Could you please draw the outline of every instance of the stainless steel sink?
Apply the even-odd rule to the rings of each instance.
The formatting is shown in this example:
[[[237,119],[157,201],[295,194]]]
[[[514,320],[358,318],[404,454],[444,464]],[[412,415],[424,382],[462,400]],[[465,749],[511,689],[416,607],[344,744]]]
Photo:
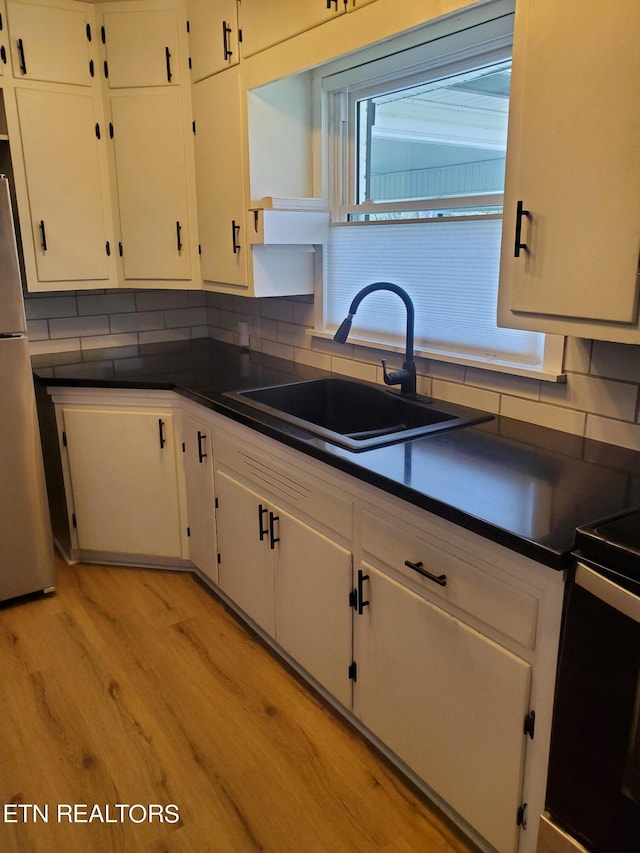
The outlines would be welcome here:
[[[366,450],[492,419],[493,415],[453,404],[437,404],[423,397],[409,398],[398,393],[360,381],[330,377],[233,392],[226,395],[250,407],[294,425],[326,440],[354,451]]]

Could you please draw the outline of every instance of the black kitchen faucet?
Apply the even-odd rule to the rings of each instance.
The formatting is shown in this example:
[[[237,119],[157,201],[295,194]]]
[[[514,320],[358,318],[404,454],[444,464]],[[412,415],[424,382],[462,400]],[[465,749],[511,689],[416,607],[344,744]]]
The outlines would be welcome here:
[[[382,359],[384,383],[388,385],[400,385],[401,394],[416,397],[416,368],[414,358],[414,336],[415,312],[413,303],[407,292],[396,284],[388,282],[376,282],[366,286],[359,291],[353,299],[348,311],[348,315],[339,326],[333,338],[340,343],[345,343],[351,328],[353,318],[362,300],[370,293],[381,290],[391,291],[399,296],[404,302],[407,313],[406,336],[406,351],[402,369],[387,372],[386,360]]]

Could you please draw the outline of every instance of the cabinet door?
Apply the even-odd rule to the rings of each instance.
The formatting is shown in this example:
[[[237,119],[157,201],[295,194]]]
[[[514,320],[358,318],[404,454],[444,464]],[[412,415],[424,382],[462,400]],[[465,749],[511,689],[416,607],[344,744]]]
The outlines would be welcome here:
[[[82,409],[69,407],[63,411],[79,548],[92,551],[161,557],[181,557],[182,539],[173,418],[168,412]]]
[[[92,75],[90,48],[94,35],[91,25],[91,20],[81,3],[73,4],[77,7],[49,6],[9,1],[7,8],[11,41],[11,52],[14,76],[23,79],[90,86]]]
[[[247,287],[246,255],[248,248],[244,226],[245,218],[243,155],[243,130],[241,118],[241,97],[239,67],[234,67],[193,85],[192,103],[196,125],[195,146],[196,180],[199,238],[201,249],[201,270],[203,280]]]
[[[632,0],[611,4],[587,4],[574,0],[559,4],[548,0],[525,0],[517,4],[513,56],[501,275],[501,324],[613,340],[640,340],[637,330],[638,294],[638,263],[640,247],[640,102],[637,87],[640,71],[637,35],[640,25],[640,4]],[[515,258],[517,201],[522,202],[520,243],[526,244]],[[549,318],[567,318],[563,324],[550,322]],[[628,337],[628,328],[636,326],[635,338]]]
[[[223,472],[218,471],[216,475],[216,488],[218,497],[219,545],[220,556],[219,573],[219,586],[245,613],[271,636],[275,636],[275,617],[273,551],[270,547],[269,530],[269,510],[264,499]]]
[[[350,552],[322,534],[280,509],[276,507],[277,521],[276,565],[275,574],[276,640],[292,657],[345,706],[351,706],[351,682],[348,676],[348,669],[352,659],[352,610],[348,599],[352,588],[352,557]]]
[[[124,274],[126,279],[187,280],[191,278],[191,247],[186,163],[185,120],[181,93],[176,90],[156,90],[112,95],[111,104],[113,119],[115,155],[123,251]]]
[[[184,456],[188,507],[189,551],[191,561],[208,577],[217,583],[218,579],[217,546],[216,535],[212,437],[210,427],[185,415],[184,420]]]
[[[108,256],[104,185],[106,169],[102,164],[106,157],[104,127],[98,140],[95,108],[92,93],[83,91],[62,93],[35,89],[17,88],[16,95],[29,201],[37,277],[40,282],[95,281],[97,287],[104,286],[110,276],[110,264]]]
[[[173,10],[111,11],[104,14],[105,45],[108,67],[108,88],[167,86],[180,84],[182,65],[179,48],[177,13]]]
[[[363,723],[390,748],[493,846],[504,853],[517,850],[519,830],[516,821],[521,795],[525,738],[522,725],[529,706],[530,665],[368,564],[363,564],[363,595],[368,603],[354,619],[354,658],[357,664],[357,680],[354,687],[354,710]]]
[[[345,0],[272,0],[268,4],[261,0],[242,0],[240,7],[243,56],[249,56],[304,31],[312,28],[343,13],[346,8]]]
[[[187,0],[187,9],[189,21],[189,44],[192,83],[238,63],[239,59],[238,40],[237,0],[219,0],[215,4],[209,0]]]

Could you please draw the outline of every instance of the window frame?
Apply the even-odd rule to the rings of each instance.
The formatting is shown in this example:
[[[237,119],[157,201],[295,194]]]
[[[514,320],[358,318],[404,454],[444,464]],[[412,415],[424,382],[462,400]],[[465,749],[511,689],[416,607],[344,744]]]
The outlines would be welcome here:
[[[497,3],[496,17],[487,18],[487,10],[472,10],[457,17],[456,21],[440,20],[423,28],[423,39],[417,41],[415,32],[411,34],[408,47],[399,37],[386,47],[386,54],[378,46],[314,72],[313,84],[317,109],[316,124],[322,143],[316,143],[315,153],[320,156],[319,172],[325,196],[328,200],[331,227],[377,227],[378,222],[348,222],[350,215],[394,211],[469,208],[473,206],[502,206],[503,193],[414,200],[402,202],[356,202],[357,132],[355,125],[355,102],[379,93],[384,86],[401,88],[423,82],[430,77],[434,80],[467,70],[471,61],[481,65],[499,62],[511,57],[513,13],[509,11],[509,3]],[[565,379],[562,370],[565,337],[546,334],[543,338],[541,363],[533,366],[443,353],[423,347],[416,347],[416,356],[556,382]],[[323,264],[322,284],[318,286],[314,335],[323,338],[333,338],[333,329],[326,326],[326,264]],[[358,334],[355,327],[349,341],[366,347],[390,351],[402,351],[402,344],[381,343]],[[476,217],[469,215],[457,216],[453,214],[446,219],[468,221]],[[483,213],[478,218],[496,218],[496,213]],[[452,34],[458,44],[452,52],[450,47]],[[405,222],[421,221],[429,228],[429,222],[409,217]]]

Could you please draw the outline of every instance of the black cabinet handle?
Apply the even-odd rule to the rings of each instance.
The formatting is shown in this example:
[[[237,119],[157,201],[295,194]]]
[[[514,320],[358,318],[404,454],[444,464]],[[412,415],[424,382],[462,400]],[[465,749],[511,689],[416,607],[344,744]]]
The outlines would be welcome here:
[[[19,67],[22,74],[26,75],[27,73],[23,41],[20,37],[17,40],[17,46],[19,57]]]
[[[40,235],[41,245],[42,250],[46,252],[47,250],[46,232],[45,228],[45,224],[42,219],[39,224]]]
[[[241,248],[241,245],[239,244],[237,239],[239,234],[240,229],[240,225],[237,225],[235,220],[232,220],[232,241],[233,253],[237,254]]]
[[[445,574],[437,576],[429,572],[423,568],[423,561],[414,562],[416,563],[406,560],[404,565],[430,580],[443,587],[447,585],[447,578]]]
[[[363,588],[364,582],[369,580],[369,576],[359,569],[358,571],[357,588],[357,609],[358,615],[362,615],[365,607],[369,605],[369,601],[364,599]]]
[[[332,5],[337,12],[338,4],[338,0],[326,0],[326,7],[328,10],[332,8]]]
[[[275,537],[275,522],[279,521],[279,517],[273,514],[273,512],[269,512],[269,525],[270,545],[270,549],[273,550],[275,549],[275,543],[280,541],[279,537]]]
[[[166,443],[166,440],[164,434],[164,422],[161,418],[158,419],[159,439],[160,448],[163,449]]]
[[[231,33],[231,27],[223,19],[222,26],[223,48],[223,57],[225,61],[229,59],[233,56],[233,53],[229,46],[229,37]]]
[[[208,454],[202,450],[206,439],[206,434],[202,433],[199,431],[197,432],[198,450],[198,457],[199,463],[202,463]]]
[[[0,47],[0,59],[2,60],[3,64],[7,64],[7,59],[6,50],[4,45],[3,45],[1,46]]]
[[[177,248],[177,252],[181,252],[183,245],[181,238],[181,233],[182,227],[180,221],[176,221],[176,228]]]
[[[523,217],[529,217],[531,212],[523,207],[523,203],[520,199],[517,203],[516,219],[515,236],[514,257],[519,259],[521,250],[528,251],[528,245],[522,242],[522,223]]]
[[[171,63],[171,55],[168,45],[165,48],[165,55],[166,69],[167,79],[170,83],[172,78]]]
[[[259,504],[258,511],[258,521],[259,535],[260,541],[263,541],[268,532],[268,530],[262,525],[263,517],[269,510],[261,504]]]

